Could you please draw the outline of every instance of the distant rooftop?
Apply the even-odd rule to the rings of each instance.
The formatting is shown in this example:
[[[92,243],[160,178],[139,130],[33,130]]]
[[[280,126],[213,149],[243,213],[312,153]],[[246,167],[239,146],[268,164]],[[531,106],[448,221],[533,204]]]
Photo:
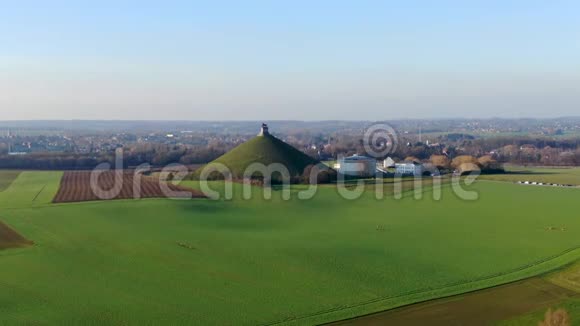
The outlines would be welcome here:
[[[419,162],[414,161],[410,161],[406,160],[408,161],[403,161],[399,163],[395,163],[397,164],[401,164],[412,165],[410,164],[417,165],[423,165]]]
[[[370,160],[374,159],[366,156],[356,154],[349,157],[344,157],[343,160],[348,161],[368,160]]]

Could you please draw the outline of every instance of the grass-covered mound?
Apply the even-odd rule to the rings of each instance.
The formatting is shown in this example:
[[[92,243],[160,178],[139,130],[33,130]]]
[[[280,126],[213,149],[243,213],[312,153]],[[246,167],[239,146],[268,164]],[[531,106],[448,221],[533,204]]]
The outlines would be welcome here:
[[[254,163],[260,163],[267,166],[274,163],[278,163],[283,165],[288,169],[290,176],[294,178],[303,176],[309,167],[318,165],[329,171],[332,171],[320,163],[320,162],[281,140],[269,134],[257,136],[242,144],[208,164],[210,165],[218,163],[225,165],[231,171],[233,179],[240,179],[244,177],[244,173],[249,166]],[[202,168],[194,173],[194,178],[199,177]]]

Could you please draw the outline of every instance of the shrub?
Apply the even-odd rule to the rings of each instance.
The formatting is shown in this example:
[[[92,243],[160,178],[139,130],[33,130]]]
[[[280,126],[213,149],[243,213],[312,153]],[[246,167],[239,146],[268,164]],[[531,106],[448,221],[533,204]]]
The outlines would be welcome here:
[[[544,321],[539,322],[537,326],[570,326],[571,324],[569,315],[566,310],[560,309],[553,311],[551,308],[546,312]]]

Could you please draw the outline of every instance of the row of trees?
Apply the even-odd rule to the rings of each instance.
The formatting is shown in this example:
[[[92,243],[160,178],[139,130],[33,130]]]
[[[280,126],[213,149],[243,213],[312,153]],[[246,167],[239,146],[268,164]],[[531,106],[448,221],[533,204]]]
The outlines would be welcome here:
[[[115,161],[113,155],[101,155],[97,157],[85,155],[78,155],[66,153],[32,153],[34,154],[22,155],[8,155],[0,156],[0,169],[23,169],[46,170],[65,170],[88,169],[95,168],[99,163],[111,162]]]
[[[207,163],[222,155],[227,151],[228,147],[222,147],[202,146],[196,147],[170,146],[159,144],[146,144],[123,149],[123,165],[125,168],[137,166],[144,163],[148,163],[154,166],[163,166],[174,163],[178,163],[187,165]],[[102,163],[107,163],[114,164],[115,160],[115,152],[103,153],[80,154],[70,153],[32,153],[25,155],[0,155],[0,168],[7,169],[30,169],[53,170],[68,170],[91,169]]]
[[[559,139],[518,137],[476,138],[472,136],[460,134],[449,134],[432,139],[430,143],[417,142],[414,136],[404,135],[400,136],[395,151],[386,154],[400,160],[409,157],[422,161],[426,161],[452,159],[466,155],[477,158],[492,152],[491,160],[501,163],[551,165],[580,165],[580,139]],[[157,166],[164,166],[173,162],[187,165],[204,164],[217,158],[239,144],[237,138],[217,138],[205,144],[172,145],[157,143],[131,143],[124,146],[124,167],[132,167],[147,163]],[[90,169],[103,162],[114,163],[114,152],[102,153],[78,154],[70,153],[34,153],[26,155],[10,155],[0,153],[0,168],[49,169]],[[364,142],[360,135],[348,134],[339,136],[328,137],[307,135],[295,135],[285,138],[288,142],[312,157],[323,160],[336,159],[339,155],[366,154]],[[449,169],[454,169],[451,162],[437,162],[436,165]],[[469,161],[474,164],[484,164],[481,162]]]
[[[524,165],[531,164],[536,165],[559,166],[576,166],[580,165],[580,149],[574,150],[568,150],[561,148],[546,147],[542,148],[538,148],[528,145],[520,146],[508,145],[501,148],[495,153],[495,157],[502,162]]]
[[[504,170],[501,164],[490,155],[485,155],[478,158],[470,155],[461,155],[451,159],[445,155],[432,155],[429,160],[431,164],[440,170],[447,171],[451,170],[463,173],[478,170],[482,171],[482,173],[503,173]]]

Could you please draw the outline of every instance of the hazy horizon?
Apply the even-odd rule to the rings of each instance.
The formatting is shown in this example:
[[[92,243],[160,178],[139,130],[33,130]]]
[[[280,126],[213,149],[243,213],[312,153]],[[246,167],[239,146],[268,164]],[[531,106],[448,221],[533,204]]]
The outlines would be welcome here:
[[[580,21],[575,17],[580,5],[572,1],[543,2],[515,1],[509,3],[484,1],[465,2],[446,0],[431,4],[415,1],[400,3],[364,1],[354,3],[329,1],[316,2],[298,1],[287,4],[253,1],[243,3],[219,1],[209,3],[128,1],[121,3],[109,0],[91,4],[34,1],[4,4],[0,17],[0,39],[4,48],[0,56],[0,121],[61,120],[226,121],[295,120],[301,121],[348,120],[543,118],[579,116],[580,96],[580,42]]]
[[[393,121],[451,121],[455,120],[459,121],[463,120],[467,121],[472,120],[545,120],[574,119],[580,119],[580,113],[579,115],[544,117],[499,117],[484,117],[480,118],[456,117],[413,118],[398,118],[368,119],[280,119],[196,119],[113,119],[79,119],[75,118],[63,119],[0,119],[0,122],[73,122],[77,121],[81,122],[85,121],[90,122],[330,122],[334,121],[341,122],[360,122]]]

